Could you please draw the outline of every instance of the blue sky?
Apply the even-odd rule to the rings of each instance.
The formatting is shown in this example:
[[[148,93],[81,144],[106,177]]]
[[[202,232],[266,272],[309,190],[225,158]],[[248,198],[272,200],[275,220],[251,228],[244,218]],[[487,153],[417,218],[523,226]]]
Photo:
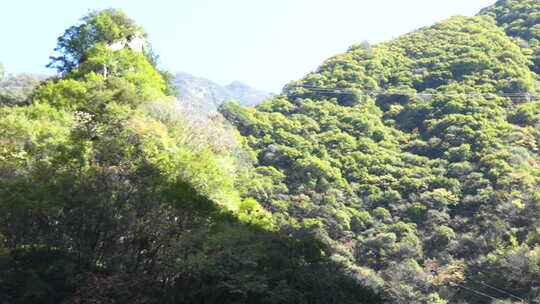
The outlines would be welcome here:
[[[420,27],[427,26],[455,15],[474,15],[483,7],[493,4],[496,0],[374,0],[157,0],[95,0],[91,1],[67,0],[20,0],[16,1],[0,0],[0,43],[0,60],[8,72],[23,73],[55,73],[45,67],[56,43],[56,39],[65,29],[74,24],[90,10],[114,7],[123,10],[140,25],[147,29],[155,51],[160,55],[161,67],[173,72],[181,71],[208,78],[224,85],[236,79],[258,88],[277,92],[289,81],[300,78],[314,69],[327,58],[346,50],[350,45],[364,41],[372,43],[386,41]]]

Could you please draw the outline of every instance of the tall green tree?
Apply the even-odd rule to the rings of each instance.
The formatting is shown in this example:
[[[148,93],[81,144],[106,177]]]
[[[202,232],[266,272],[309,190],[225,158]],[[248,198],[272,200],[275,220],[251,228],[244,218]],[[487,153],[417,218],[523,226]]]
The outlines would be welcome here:
[[[344,266],[330,259],[327,245],[299,229],[278,229],[271,215],[247,194],[246,180],[250,180],[250,169],[236,133],[218,116],[201,121],[194,118],[171,97],[164,94],[164,81],[147,54],[125,47],[109,47],[117,39],[141,30],[119,11],[107,10],[83,17],[83,24],[71,28],[59,40],[59,48],[65,55],[54,60],[63,74],[39,86],[28,103],[0,108],[0,298],[7,303],[349,303],[381,303],[380,297],[360,284]]]
[[[114,9],[108,9],[101,11],[94,11],[81,19],[81,24],[73,26],[66,30],[62,36],[58,38],[57,44],[55,51],[59,52],[61,56],[52,57],[48,67],[56,68],[61,73],[70,72],[75,69],[83,62],[88,59],[88,51],[99,44],[108,45],[124,39],[129,40],[138,35],[142,38],[146,36],[144,29],[138,26],[121,11]]]

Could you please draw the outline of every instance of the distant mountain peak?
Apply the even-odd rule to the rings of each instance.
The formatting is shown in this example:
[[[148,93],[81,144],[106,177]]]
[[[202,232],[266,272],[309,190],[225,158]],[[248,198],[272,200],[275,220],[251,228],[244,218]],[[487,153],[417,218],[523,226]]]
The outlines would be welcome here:
[[[224,87],[231,88],[251,88],[250,86],[242,82],[238,81],[234,81]]]
[[[178,72],[174,81],[174,85],[178,90],[178,98],[185,101],[191,102],[199,106],[202,110],[210,112],[215,111],[222,102],[229,100],[234,100],[245,106],[253,107],[258,103],[273,96],[272,93],[256,89],[240,81],[234,81],[224,87],[208,79],[202,77],[198,77],[185,72]]]

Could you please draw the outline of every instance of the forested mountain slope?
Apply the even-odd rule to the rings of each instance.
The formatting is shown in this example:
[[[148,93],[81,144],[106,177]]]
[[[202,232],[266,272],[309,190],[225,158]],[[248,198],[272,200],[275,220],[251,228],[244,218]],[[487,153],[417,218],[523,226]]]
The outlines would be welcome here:
[[[0,303],[307,303],[540,303],[540,101],[538,97],[538,20],[540,0],[506,0],[485,9],[475,17],[455,17],[377,45],[360,44],[325,61],[316,71],[288,84],[282,93],[250,109],[230,101],[220,106],[220,112],[236,129],[217,114],[206,116],[172,97],[166,73],[157,69],[144,29],[114,8],[90,13],[60,36],[51,64],[60,74],[41,83],[12,78],[0,83]],[[229,89],[242,93],[246,87],[233,83]],[[21,91],[2,90],[21,87]]]
[[[523,48],[523,52],[530,58],[532,62],[531,69],[537,73],[540,73],[540,3],[535,0],[499,0],[497,3],[482,10],[479,15],[487,15],[495,18],[497,24],[503,28],[508,35],[515,38],[518,45]]]
[[[22,74],[18,75],[5,73],[2,65],[0,63],[0,106],[5,105],[19,105],[25,102],[30,96],[35,88],[47,77],[41,76],[26,74]]]
[[[245,106],[253,107],[260,102],[271,97],[271,93],[255,89],[247,85],[237,81],[231,83],[225,86],[223,86],[204,78],[198,77],[185,73],[177,73],[171,84],[177,89],[177,97],[183,101],[191,104],[201,112],[215,112],[220,104],[226,101],[234,100]]]
[[[279,227],[257,201],[246,194],[246,183],[251,169],[235,131],[224,125],[220,115],[204,119],[193,115],[170,95],[162,72],[155,68],[153,57],[147,52],[146,33],[119,10],[109,9],[90,13],[58,39],[59,56],[53,57],[50,66],[56,67],[60,74],[38,86],[24,101],[0,104],[0,303],[322,303],[381,303],[379,297],[359,284],[342,265],[330,260],[327,246],[300,229],[286,229]]]
[[[282,94],[251,109],[232,103],[222,104],[221,113],[239,129],[254,160],[258,177],[251,180],[250,193],[271,212],[280,226],[304,227],[332,246],[334,258],[348,264],[366,284],[384,292],[391,303],[519,303],[535,303],[540,301],[540,168],[539,161],[540,127],[539,123],[540,101],[530,96],[537,91],[537,76],[534,71],[534,56],[505,33],[511,30],[487,15],[474,17],[455,17],[400,37],[396,40],[375,45],[354,45],[347,52],[328,59],[314,72],[286,86]],[[538,14],[538,1],[500,1],[485,11],[503,11],[513,16],[524,8],[532,10],[528,15]],[[537,24],[517,22],[533,32]]]

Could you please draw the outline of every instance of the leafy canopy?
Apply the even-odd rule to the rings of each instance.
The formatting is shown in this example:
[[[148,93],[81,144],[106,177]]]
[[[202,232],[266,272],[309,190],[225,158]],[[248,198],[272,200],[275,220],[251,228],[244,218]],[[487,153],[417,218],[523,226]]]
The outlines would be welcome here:
[[[87,15],[81,25],[70,28],[59,40],[58,49],[65,55],[52,59],[63,75],[38,86],[27,103],[0,105],[0,298],[11,303],[357,303],[359,298],[368,303],[380,303],[379,297],[359,284],[342,265],[330,259],[325,244],[301,230],[279,230],[269,212],[247,193],[247,181],[251,179],[249,158],[241,147],[235,130],[224,125],[221,117],[200,117],[166,94],[162,73],[157,71],[148,54],[127,47],[111,48],[109,44],[143,31],[118,10],[108,10]]]
[[[94,11],[81,19],[81,24],[73,26],[66,30],[62,36],[58,38],[55,51],[62,53],[57,57],[52,57],[48,67],[55,68],[61,73],[66,73],[78,68],[80,64],[88,59],[89,56],[88,51],[99,44],[105,45],[113,43],[123,39],[129,40],[138,35],[142,37],[146,37],[145,31],[142,27],[138,26],[121,11],[114,9],[109,9],[101,11]]]
[[[538,123],[539,101],[521,97],[505,98],[485,93],[533,93],[537,91],[537,76],[533,70],[530,55],[489,16],[455,17],[384,43],[354,45],[346,52],[327,59],[317,70],[286,86],[283,94],[250,109],[231,102],[221,106],[221,112],[241,133],[255,161],[255,170],[259,177],[251,181],[249,193],[273,214],[280,226],[302,226],[331,246],[334,259],[344,262],[366,283],[383,291],[391,303],[488,303],[484,297],[455,286],[459,284],[489,294],[494,294],[482,282],[503,290],[515,290],[529,302],[538,301],[538,294],[527,279],[539,278],[538,266],[525,271],[526,266],[537,257],[537,228],[540,222],[538,191],[540,184],[540,129]],[[518,7],[515,12],[511,5],[537,5],[537,1],[499,1],[498,5],[509,5],[508,16],[525,16]],[[388,92],[370,97],[363,91],[381,90]],[[435,96],[417,96],[413,93],[430,93]],[[486,264],[494,271],[484,273]],[[499,273],[510,273],[509,277],[501,277]],[[412,93],[408,96],[391,91]]]

